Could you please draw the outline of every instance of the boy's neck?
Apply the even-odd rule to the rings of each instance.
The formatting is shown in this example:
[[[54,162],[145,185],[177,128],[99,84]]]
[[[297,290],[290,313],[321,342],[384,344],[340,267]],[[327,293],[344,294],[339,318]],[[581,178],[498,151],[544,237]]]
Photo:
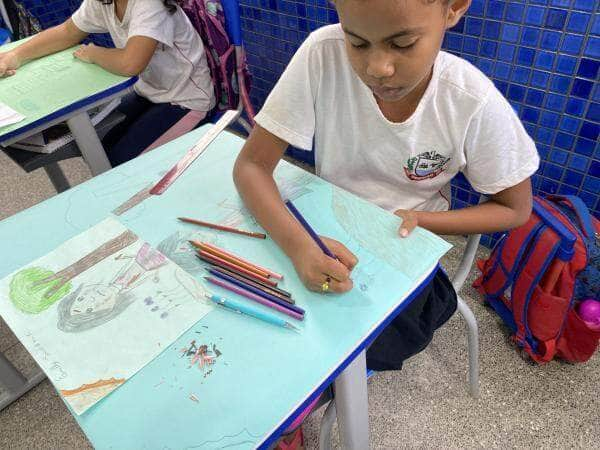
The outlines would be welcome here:
[[[378,105],[385,118],[391,122],[398,123],[404,122],[412,116],[418,107],[419,103],[428,87],[433,75],[433,67],[432,67],[428,76],[423,79],[416,88],[411,91],[408,95],[400,100],[393,102],[386,102],[376,97],[375,98]]]

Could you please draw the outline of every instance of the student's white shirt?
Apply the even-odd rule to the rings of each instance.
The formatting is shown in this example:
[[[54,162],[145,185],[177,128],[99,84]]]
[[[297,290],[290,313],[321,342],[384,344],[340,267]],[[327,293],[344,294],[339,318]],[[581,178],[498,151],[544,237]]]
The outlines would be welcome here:
[[[214,91],[202,40],[183,11],[180,7],[171,15],[161,0],[129,0],[122,22],[115,15],[115,4],[105,5],[99,0],[84,0],[80,7],[72,16],[73,23],[82,31],[88,33],[109,33],[117,48],[124,48],[129,38],[136,36],[148,37],[158,41],[158,46],[148,66],[140,75],[135,87],[137,93],[155,103],[170,103],[199,111],[209,111],[215,104]]]
[[[432,78],[414,114],[403,123],[389,122],[381,112],[371,91],[359,78],[351,67],[345,48],[343,31],[338,24],[324,27],[311,34],[294,56],[256,118],[256,122],[265,129],[294,146],[309,151],[314,147],[317,175],[388,210],[407,209],[436,211],[448,209],[447,195],[449,183],[458,172],[463,172],[474,188],[483,194],[493,194],[513,186],[531,176],[538,169],[539,157],[534,144],[509,104],[488,78],[468,62],[441,51],[435,62]]]

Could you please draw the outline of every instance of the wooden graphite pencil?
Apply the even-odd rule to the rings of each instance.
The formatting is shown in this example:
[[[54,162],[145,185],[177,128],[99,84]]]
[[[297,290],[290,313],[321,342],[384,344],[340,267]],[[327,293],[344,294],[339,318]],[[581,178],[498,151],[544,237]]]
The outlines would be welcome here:
[[[189,223],[205,227],[214,229],[238,234],[261,239],[266,239],[266,234],[257,232],[253,232],[241,230],[231,227],[207,222],[189,218],[179,217],[178,220]]]

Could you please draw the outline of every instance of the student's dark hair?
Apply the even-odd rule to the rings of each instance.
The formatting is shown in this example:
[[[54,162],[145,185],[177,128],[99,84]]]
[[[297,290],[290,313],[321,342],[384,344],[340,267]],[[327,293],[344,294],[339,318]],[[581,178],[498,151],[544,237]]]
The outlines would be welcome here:
[[[170,13],[174,13],[176,10],[176,6],[179,4],[179,0],[163,0],[163,3]],[[109,5],[113,4],[113,0],[96,0],[99,1],[105,5]]]

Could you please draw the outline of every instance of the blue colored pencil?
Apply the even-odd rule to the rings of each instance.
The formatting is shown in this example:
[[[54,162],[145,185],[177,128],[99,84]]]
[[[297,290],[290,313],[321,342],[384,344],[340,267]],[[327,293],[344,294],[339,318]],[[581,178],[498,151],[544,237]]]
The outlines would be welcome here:
[[[219,278],[242,288],[279,305],[298,314],[303,315],[305,314],[305,310],[297,306],[283,300],[279,298],[255,287],[241,280],[236,279],[228,275],[213,269],[207,269],[211,274]]]
[[[278,326],[298,331],[297,327],[273,314],[266,312],[247,304],[215,295],[204,294],[205,296],[215,303],[235,312],[247,315],[261,320]]]
[[[325,254],[330,257],[334,259],[338,259],[326,246],[304,218],[301,214],[296,208],[290,200],[286,200],[285,204],[290,211],[300,223]]]

